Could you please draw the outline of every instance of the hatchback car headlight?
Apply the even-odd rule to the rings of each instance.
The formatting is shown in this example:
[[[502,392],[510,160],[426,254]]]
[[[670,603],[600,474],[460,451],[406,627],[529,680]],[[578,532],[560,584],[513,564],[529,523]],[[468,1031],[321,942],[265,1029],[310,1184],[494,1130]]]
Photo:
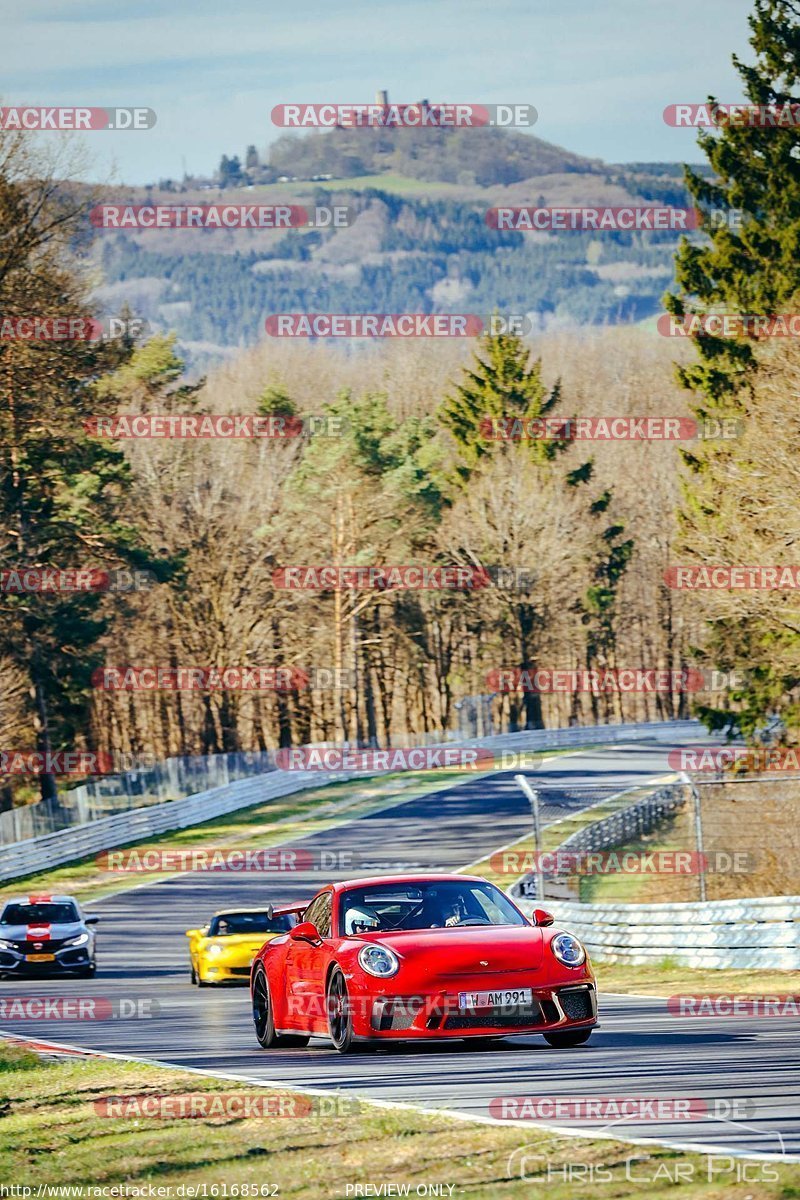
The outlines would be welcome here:
[[[16,943],[6,940],[0,939],[0,949],[9,949],[13,950],[17,949]]]
[[[364,947],[359,951],[358,960],[363,969],[371,975],[378,977],[391,977],[399,970],[399,961],[396,955],[386,947],[370,945]]]
[[[70,948],[84,945],[88,943],[89,937],[87,933],[83,933],[64,943],[65,948],[70,946]]]
[[[554,956],[562,963],[571,967],[581,966],[586,960],[586,952],[579,940],[569,933],[560,933],[553,938],[550,944]]]

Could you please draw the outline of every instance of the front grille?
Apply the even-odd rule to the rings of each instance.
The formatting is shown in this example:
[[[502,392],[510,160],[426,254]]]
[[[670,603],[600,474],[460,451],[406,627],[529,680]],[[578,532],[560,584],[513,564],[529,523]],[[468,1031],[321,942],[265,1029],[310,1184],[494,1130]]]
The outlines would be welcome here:
[[[530,1005],[518,1005],[488,1010],[451,1013],[446,1016],[442,1028],[446,1030],[481,1028],[505,1028],[521,1026],[531,1026],[541,1024],[543,1019],[542,1011],[538,1003]]]
[[[587,989],[563,991],[558,992],[558,998],[566,1016],[573,1020],[591,1019],[594,1015],[591,991]]]
[[[233,967],[229,968],[229,972],[233,975],[250,976],[251,969],[248,965],[248,967]]]
[[[53,940],[45,939],[40,939],[36,941],[28,940],[16,942],[15,946],[20,953],[53,953],[61,949],[69,939],[57,939]]]

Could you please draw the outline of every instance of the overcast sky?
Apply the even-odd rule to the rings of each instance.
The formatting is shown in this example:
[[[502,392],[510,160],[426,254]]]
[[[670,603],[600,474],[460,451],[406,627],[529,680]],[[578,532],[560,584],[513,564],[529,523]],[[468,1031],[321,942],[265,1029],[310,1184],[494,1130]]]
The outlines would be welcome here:
[[[211,174],[223,153],[242,155],[248,142],[263,147],[281,133],[270,124],[270,109],[279,102],[372,101],[377,88],[388,88],[391,100],[534,104],[540,114],[535,134],[579,153],[612,161],[699,161],[694,132],[664,126],[661,110],[669,103],[703,101],[710,92],[723,102],[742,99],[730,52],[750,60],[747,20],[751,0],[437,0],[346,0],[338,5],[326,0],[192,0],[188,3],[115,0],[2,0],[1,94],[4,105],[148,106],[158,113],[154,130],[88,134],[96,176],[140,184],[189,172]]]

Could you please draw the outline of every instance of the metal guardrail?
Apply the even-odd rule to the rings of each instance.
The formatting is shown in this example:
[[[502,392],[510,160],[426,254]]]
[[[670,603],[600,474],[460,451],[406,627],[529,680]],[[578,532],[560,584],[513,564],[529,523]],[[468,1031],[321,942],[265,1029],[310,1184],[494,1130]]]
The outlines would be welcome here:
[[[582,940],[591,956],[599,961],[652,965],[667,958],[680,965],[711,968],[800,970],[800,896],[713,901],[702,903],[609,904],[595,905],[576,902],[557,902],[547,905],[557,920]],[[524,911],[531,912],[537,901],[519,900]]]
[[[274,769],[269,772],[199,792],[189,797],[133,809],[39,836],[0,846],[0,881],[22,877],[169,831],[190,827],[221,815],[322,784],[385,773],[377,770],[359,772],[289,771]],[[617,743],[652,738],[672,740],[704,735],[698,722],[675,722],[583,727],[558,730],[527,731],[450,743],[467,748],[480,748],[517,754],[567,746]],[[432,745],[444,739],[444,735],[430,734],[426,740]],[[505,769],[500,757],[495,769]]]

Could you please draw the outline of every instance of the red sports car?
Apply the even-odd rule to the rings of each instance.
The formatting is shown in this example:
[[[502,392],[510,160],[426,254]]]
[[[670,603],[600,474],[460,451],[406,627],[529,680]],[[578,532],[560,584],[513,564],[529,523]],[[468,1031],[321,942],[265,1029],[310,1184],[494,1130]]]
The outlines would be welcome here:
[[[552,1047],[572,1047],[586,1043],[597,1020],[595,979],[584,948],[572,934],[550,930],[554,918],[538,909],[530,922],[499,888],[479,877],[445,874],[357,879],[326,886],[307,905],[275,907],[275,913],[295,913],[301,920],[288,933],[267,943],[252,961],[251,990],[256,1037],[263,1048],[306,1045],[310,1036],[327,1036],[343,1054],[368,1041],[491,1038],[540,1031]]]

